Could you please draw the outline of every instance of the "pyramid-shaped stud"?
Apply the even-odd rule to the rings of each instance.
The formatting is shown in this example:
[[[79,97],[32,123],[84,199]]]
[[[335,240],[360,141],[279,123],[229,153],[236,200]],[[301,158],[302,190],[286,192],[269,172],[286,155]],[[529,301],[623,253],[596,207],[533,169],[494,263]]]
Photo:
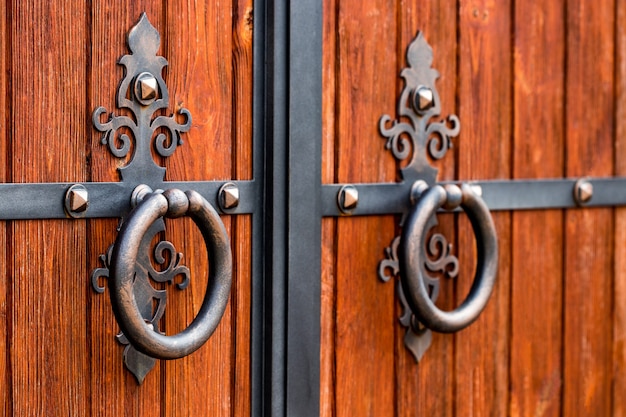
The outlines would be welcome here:
[[[419,112],[424,112],[428,110],[434,106],[434,95],[432,90],[428,87],[420,86],[416,91],[414,95],[414,102],[415,110]]]
[[[88,194],[87,190],[79,189],[70,191],[70,209],[75,212],[81,212],[86,210],[88,206]]]
[[[240,199],[240,192],[237,186],[233,183],[225,183],[221,188],[219,194],[219,205],[222,210],[230,210],[235,208],[238,206]]]
[[[574,194],[574,198],[577,204],[581,205],[587,203],[592,199],[593,195],[593,184],[589,180],[585,178],[586,179],[579,179],[575,184]]]
[[[89,206],[89,197],[87,189],[81,184],[75,184],[67,190],[65,197],[65,208],[67,213],[72,217],[77,218],[84,217],[87,210]]]
[[[341,211],[345,213],[349,213],[354,210],[357,206],[359,197],[358,190],[353,185],[347,185],[342,187],[339,193],[338,198],[339,207]]]
[[[136,82],[136,87],[135,87],[138,100],[143,104],[148,104],[153,101],[157,98],[158,90],[158,84],[156,78],[152,74],[144,72],[138,75]]]

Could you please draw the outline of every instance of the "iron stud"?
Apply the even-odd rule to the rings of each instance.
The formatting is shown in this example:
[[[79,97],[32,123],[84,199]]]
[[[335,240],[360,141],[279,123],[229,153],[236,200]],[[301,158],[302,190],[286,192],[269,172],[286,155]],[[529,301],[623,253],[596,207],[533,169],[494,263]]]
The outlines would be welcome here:
[[[359,198],[358,190],[352,185],[344,185],[340,190],[338,194],[338,205],[340,209],[343,213],[348,214],[352,212],[357,207]]]
[[[224,211],[235,209],[239,205],[240,197],[240,192],[237,186],[234,183],[230,182],[225,184],[220,188],[219,193],[218,201],[220,209]]]
[[[65,208],[67,213],[72,217],[77,218],[84,217],[89,205],[89,197],[87,189],[83,185],[79,184],[75,184],[68,189],[65,196]]]
[[[589,202],[593,196],[593,184],[587,179],[580,179],[575,183],[574,192],[574,198],[577,204],[582,205]]]
[[[434,106],[434,96],[433,92],[430,88],[423,86],[418,87],[413,96],[413,106],[417,112],[425,112],[430,109]]]
[[[152,74],[144,72],[137,76],[135,84],[135,91],[137,98],[140,103],[145,105],[149,104],[157,98],[158,86],[156,78]]]

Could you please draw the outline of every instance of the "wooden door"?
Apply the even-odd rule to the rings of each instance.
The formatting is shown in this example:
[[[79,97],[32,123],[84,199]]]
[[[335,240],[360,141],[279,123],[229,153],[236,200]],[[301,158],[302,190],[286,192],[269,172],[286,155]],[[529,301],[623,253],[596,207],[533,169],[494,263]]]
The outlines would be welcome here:
[[[322,416],[621,416],[625,413],[624,282],[624,209],[603,208],[493,213],[500,250],[497,285],[486,310],[472,326],[454,335],[435,334],[430,348],[418,365],[403,344],[404,330],[398,323],[400,308],[394,285],[378,281],[376,271],[384,250],[397,233],[397,217],[325,218],[323,224],[320,403]],[[405,49],[420,30],[434,50],[433,66],[442,74],[437,86],[441,99],[442,115],[458,114],[462,132],[453,142],[453,148],[442,160],[433,162],[440,169],[438,180],[604,177],[624,175],[623,158],[625,123],[626,38],[624,1],[469,1],[373,0],[356,4],[345,0],[323,2],[323,184],[397,181],[398,167],[377,128],[382,114],[395,114],[396,102],[403,85],[398,73],[406,66]],[[455,280],[443,279],[437,305],[448,310],[458,305],[470,288],[475,262],[474,236],[465,215],[442,215],[439,228],[453,244],[461,269]]]
[[[117,169],[127,161],[113,157],[100,142],[101,134],[92,127],[91,114],[98,105],[116,113],[116,90],[124,71],[116,61],[128,52],[125,36],[143,11],[162,36],[159,53],[170,62],[164,73],[170,96],[169,116],[185,106],[193,116],[193,124],[174,156],[158,161],[167,168],[167,181],[249,179],[251,174],[252,52],[252,1],[200,2],[175,1],[54,1],[4,1],[0,6],[0,150],[3,160],[0,177],[3,182],[93,182],[120,181]],[[108,295],[98,295],[90,285],[91,270],[102,266],[97,259],[115,239],[118,219],[5,221],[0,227],[2,269],[0,281],[0,349],[4,354],[0,364],[0,408],[5,416],[213,416],[250,415],[250,221],[250,216],[222,217],[231,239],[234,259],[233,290],[222,322],[210,341],[193,355],[177,361],[160,361],[140,386],[123,366],[122,349],[114,339],[119,329],[112,312]],[[204,291],[207,265],[204,244],[192,221],[172,220],[166,236],[182,254],[192,273],[190,286],[185,291],[169,290],[168,315],[163,322],[168,333],[182,330],[198,310]]]

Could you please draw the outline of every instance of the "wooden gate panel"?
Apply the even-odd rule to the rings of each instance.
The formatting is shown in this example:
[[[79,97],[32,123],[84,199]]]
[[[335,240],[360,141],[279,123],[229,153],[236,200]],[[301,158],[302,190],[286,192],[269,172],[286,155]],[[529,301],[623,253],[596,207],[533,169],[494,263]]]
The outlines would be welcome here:
[[[564,321],[564,415],[584,414],[607,415],[611,414],[612,302],[613,235],[614,222],[612,209],[570,211],[565,214],[565,239],[564,298],[565,302]],[[566,129],[566,176],[613,176],[614,87],[614,71],[615,7],[613,2],[583,1],[568,2],[567,13],[566,105],[567,114]]]
[[[614,309],[613,324],[613,359],[612,374],[613,382],[612,393],[613,417],[626,415],[626,402],[623,397],[626,392],[626,303],[622,300],[626,300],[626,209],[619,208],[615,210],[615,230],[614,279],[613,304]],[[621,157],[626,151],[626,25],[618,23],[626,21],[626,2],[616,2],[615,26],[616,30],[615,41],[615,99],[615,175],[626,176],[626,159]]]
[[[57,221],[30,221],[11,223],[8,255],[10,303],[9,314],[11,332],[8,337],[11,375],[11,396],[13,409],[24,415],[44,415],[52,410],[62,415],[78,415],[88,408],[87,396],[90,370],[88,359],[89,343],[86,337],[86,310],[84,302],[88,289],[86,285],[86,233],[84,220],[67,225]],[[11,180],[15,182],[83,181],[87,178],[85,131],[83,121],[88,120],[85,89],[86,83],[86,48],[70,43],[67,39],[86,39],[87,23],[83,11],[60,1],[53,4],[37,2],[22,2],[11,4],[10,32],[11,46],[11,115],[9,121],[10,137],[9,154],[5,159],[11,167]]]
[[[510,374],[511,378],[510,416],[528,416],[532,415],[557,416],[561,413],[562,376],[563,252],[563,212],[559,210],[547,211],[513,212],[512,246]],[[515,3],[514,41],[513,120],[514,129],[513,174],[515,178],[558,178],[564,175],[564,81],[565,31],[564,8],[563,2],[519,1]]]

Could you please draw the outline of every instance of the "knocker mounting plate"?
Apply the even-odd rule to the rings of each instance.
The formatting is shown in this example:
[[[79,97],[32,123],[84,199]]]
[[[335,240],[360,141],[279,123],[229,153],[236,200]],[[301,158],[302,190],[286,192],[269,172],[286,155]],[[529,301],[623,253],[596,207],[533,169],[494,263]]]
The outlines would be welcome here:
[[[135,185],[129,204],[135,210],[123,216],[123,222],[133,221],[143,227],[150,219],[144,216],[138,220],[134,212],[143,201],[153,195],[152,187],[165,187],[164,179],[165,169],[155,162],[151,151],[152,147],[161,157],[168,157],[183,143],[181,135],[191,128],[191,116],[188,110],[181,109],[178,116],[185,121],[179,124],[176,115],[164,116],[169,106],[169,92],[162,75],[163,70],[168,63],[164,57],[156,55],[160,45],[160,34],[150,23],[144,13],[128,35],[128,46],[131,53],[122,57],[118,62],[126,69],[117,91],[117,107],[120,114],[111,113],[106,121],[102,120],[106,110],[99,106],[93,113],[94,128],[103,133],[101,141],[116,158],[125,158],[133,151],[126,166],[118,168],[123,183]],[[130,248],[136,253],[134,257],[126,253],[116,252],[115,246],[123,244],[119,237],[115,244],[110,246],[106,254],[99,257],[103,265],[92,272],[92,286],[99,294],[106,290],[100,284],[102,277],[108,280],[115,314],[121,328],[136,330],[125,322],[122,312],[136,310],[154,333],[161,336],[160,321],[164,314],[167,298],[166,290],[156,289],[153,283],[176,283],[177,288],[182,290],[189,284],[190,270],[182,264],[182,254],[177,252],[171,242],[157,239],[166,231],[163,215],[173,213],[176,218],[187,212],[179,210],[181,204],[190,204],[184,192],[177,190],[169,190],[164,193],[168,199],[163,213],[148,224],[136,248]],[[125,346],[123,357],[125,365],[141,384],[156,362],[155,356],[162,358],[173,358],[168,352],[149,355],[152,346],[145,346],[142,338],[121,332],[117,336],[117,340]],[[117,294],[120,277],[114,276],[117,256],[122,258],[120,265],[130,261],[131,278],[132,299],[123,302],[123,294]],[[223,211],[237,207],[239,197],[237,185],[227,182],[219,189],[222,194],[230,192],[229,206],[222,204]],[[213,210],[208,202],[195,193],[194,198],[203,202],[202,207],[208,210]],[[178,338],[184,343],[202,340],[195,334],[191,339]],[[218,300],[225,305],[228,297],[227,293]],[[199,226],[206,227],[201,220],[194,219]],[[218,218],[217,213],[211,211],[211,218]],[[123,223],[120,233],[127,229]],[[230,288],[230,277],[226,285]],[[227,200],[219,197],[218,201]],[[126,232],[125,237],[132,233]]]
[[[452,138],[458,135],[461,126],[457,115],[451,115],[444,121],[432,120],[441,114],[441,103],[435,83],[440,74],[432,67],[433,51],[420,32],[407,49],[407,58],[408,66],[402,70],[401,76],[404,80],[404,86],[397,104],[397,117],[394,121],[389,115],[382,116],[379,123],[379,129],[386,142],[385,147],[390,150],[395,158],[401,162],[409,159],[408,164],[401,169],[402,179],[409,184],[414,184],[411,194],[413,199],[426,188],[435,184],[438,170],[429,163],[427,153],[434,159],[441,159],[452,146]],[[442,234],[433,232],[422,250],[422,271],[431,301],[436,302],[439,293],[440,279],[433,273],[438,273],[449,278],[455,278],[458,273],[458,260],[452,253],[452,246]],[[408,303],[402,286],[398,281],[397,286],[398,297],[402,305],[401,325],[406,328],[404,343],[418,361],[430,345],[432,338],[431,330],[423,326],[416,317]],[[398,252],[400,244],[400,236],[396,236],[385,252],[386,258],[379,263],[379,277],[384,283],[400,273],[400,262]],[[426,228],[430,230],[437,225],[436,217],[431,217]],[[406,212],[402,217],[401,226],[406,219]]]
[[[123,180],[143,185],[153,180],[163,181],[165,168],[158,166],[152,158],[150,147],[153,141],[156,152],[163,157],[171,156],[178,145],[182,145],[181,133],[189,131],[191,124],[191,115],[187,109],[183,108],[178,113],[186,119],[183,124],[178,123],[174,115],[164,116],[158,112],[169,109],[169,92],[161,74],[168,63],[164,57],[156,55],[160,45],[160,36],[157,30],[153,27],[144,13],[137,24],[128,33],[128,44],[131,54],[123,56],[118,63],[125,67],[125,75],[118,88],[117,97],[117,109],[128,109],[133,116],[110,114],[109,121],[101,122],[101,117],[107,110],[103,107],[98,107],[93,114],[93,122],[96,129],[102,132],[102,144],[107,145],[111,153],[118,158],[126,157],[134,144],[134,151],[128,164],[118,169]]]

